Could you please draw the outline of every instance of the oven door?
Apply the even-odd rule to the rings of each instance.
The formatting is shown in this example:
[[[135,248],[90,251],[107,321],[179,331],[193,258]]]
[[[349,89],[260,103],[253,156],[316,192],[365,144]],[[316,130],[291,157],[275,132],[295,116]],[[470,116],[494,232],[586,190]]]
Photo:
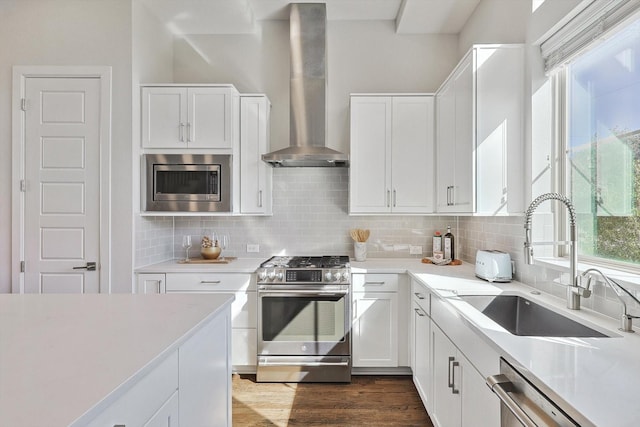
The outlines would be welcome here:
[[[286,286],[259,286],[258,293],[258,354],[262,356],[303,356],[350,355],[350,295],[348,286],[330,287],[311,285],[299,286],[290,285]]]

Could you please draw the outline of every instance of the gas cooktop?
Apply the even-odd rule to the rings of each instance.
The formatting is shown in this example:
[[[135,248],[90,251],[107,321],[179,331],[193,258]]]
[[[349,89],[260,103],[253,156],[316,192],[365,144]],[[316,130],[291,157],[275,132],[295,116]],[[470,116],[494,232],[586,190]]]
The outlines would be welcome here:
[[[349,267],[349,256],[330,256],[326,255],[324,256],[275,256],[262,263],[260,267],[265,268],[294,268],[298,269],[311,268],[345,268]]]

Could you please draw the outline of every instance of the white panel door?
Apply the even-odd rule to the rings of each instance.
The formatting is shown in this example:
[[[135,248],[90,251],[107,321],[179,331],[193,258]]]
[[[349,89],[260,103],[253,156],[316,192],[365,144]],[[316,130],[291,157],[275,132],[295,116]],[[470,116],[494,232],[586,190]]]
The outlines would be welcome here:
[[[437,134],[436,155],[436,200],[438,212],[451,212],[455,210],[453,203],[453,191],[455,179],[454,177],[456,161],[455,156],[455,90],[453,81],[448,81],[436,96],[436,130]]]
[[[474,82],[475,76],[472,57],[468,56],[461,64],[455,78],[455,152],[452,160],[455,164],[455,186],[453,196],[456,212],[475,212],[475,167],[476,163],[475,154],[474,128],[475,124],[475,110],[474,106],[475,98],[474,94],[475,86]]]
[[[82,269],[92,262],[99,267],[100,227],[100,78],[27,78],[25,93],[28,107],[25,114],[25,180],[26,184],[25,205],[25,226],[24,237],[25,263],[24,290],[28,293],[95,293],[100,291],[99,271]]]
[[[434,102],[432,96],[404,96],[393,98],[392,131],[391,167],[392,175],[392,211],[396,213],[428,213],[434,211],[433,195],[434,187],[433,177],[435,176],[433,159],[434,153]]]
[[[351,127],[350,141],[351,145],[350,164],[350,213],[383,213],[391,211],[391,162],[391,132],[392,108],[391,97],[353,96],[351,100]]]

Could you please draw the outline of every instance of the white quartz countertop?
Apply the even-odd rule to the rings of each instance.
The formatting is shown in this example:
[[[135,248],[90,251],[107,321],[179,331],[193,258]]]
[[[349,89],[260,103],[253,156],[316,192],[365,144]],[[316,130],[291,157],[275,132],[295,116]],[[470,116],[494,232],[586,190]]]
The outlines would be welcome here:
[[[534,289],[514,281],[509,283],[490,283],[474,278],[474,266],[467,264],[456,270],[456,275],[441,275],[440,269],[436,272],[410,273],[416,278],[427,285],[439,296],[457,310],[462,320],[473,329],[503,357],[519,368],[533,383],[563,406],[568,405],[580,414],[571,413],[583,427],[591,425],[605,427],[636,427],[640,425],[640,409],[638,392],[640,381],[640,337],[638,333],[626,333],[618,331],[618,321],[587,309],[577,311],[567,309],[564,300],[547,294],[538,295]],[[605,338],[526,337],[511,334],[458,297],[460,295],[494,295],[515,292],[610,336]],[[492,375],[484,371],[482,375]]]
[[[220,263],[194,263],[190,264],[178,263],[179,259],[174,259],[142,267],[136,268],[135,272],[140,274],[143,273],[231,273],[254,273],[266,258],[237,258],[226,264]]]
[[[204,323],[233,301],[233,294],[206,294],[137,295],[123,294],[101,295],[25,295],[7,294],[0,297],[0,424],[13,427],[68,426],[81,416],[110,398],[126,381],[149,372],[163,357],[176,349]]]

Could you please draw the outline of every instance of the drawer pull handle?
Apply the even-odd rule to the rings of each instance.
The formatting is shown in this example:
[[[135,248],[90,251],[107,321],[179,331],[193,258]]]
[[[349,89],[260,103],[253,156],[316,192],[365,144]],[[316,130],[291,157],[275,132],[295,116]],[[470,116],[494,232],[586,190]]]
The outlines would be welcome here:
[[[203,280],[199,282],[202,284],[219,284],[222,282],[219,280],[209,281]]]
[[[453,389],[454,388],[454,384],[452,378],[452,362],[456,361],[455,360],[455,358],[450,356],[449,358],[448,356],[448,377],[447,381],[448,383],[448,387]]]
[[[386,282],[382,281],[371,282],[368,281],[363,284],[365,285],[371,285],[380,286],[386,284],[384,283]]]
[[[457,361],[453,361],[452,366],[452,376],[451,374],[452,380],[451,388],[453,394],[459,394],[460,390],[455,388],[455,371],[456,367],[459,367],[459,362]]]
[[[418,308],[414,308],[414,310],[420,317],[424,317],[425,315],[426,314],[419,309]]]
[[[425,296],[422,294],[417,292],[413,294],[417,297],[417,298],[421,300],[425,299]]]

